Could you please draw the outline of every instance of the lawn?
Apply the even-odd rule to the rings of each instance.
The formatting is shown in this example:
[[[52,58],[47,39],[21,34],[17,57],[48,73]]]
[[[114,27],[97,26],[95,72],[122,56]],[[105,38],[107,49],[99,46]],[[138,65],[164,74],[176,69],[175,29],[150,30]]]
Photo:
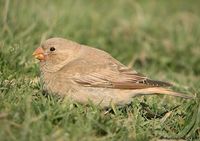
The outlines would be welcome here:
[[[111,0],[109,1],[85,0],[0,0],[0,141],[13,141],[17,140],[22,141],[61,141],[66,140],[75,141],[79,140],[83,141],[120,140],[135,140],[139,141],[178,138],[178,139],[195,140],[200,139],[200,72],[200,1],[196,0],[153,0],[149,1],[145,0],[138,1],[134,0]],[[44,40],[51,37],[62,37],[107,51],[124,64],[129,66],[146,75],[151,78],[167,81],[174,84],[173,90],[196,96],[196,100],[188,100],[166,96],[142,96],[133,99],[131,105],[123,107],[115,107],[105,114],[105,111],[94,105],[86,106],[78,104],[74,104],[68,101],[62,101],[56,97],[42,94],[41,85],[39,81],[39,70],[38,61],[33,58],[32,53],[40,44]]]

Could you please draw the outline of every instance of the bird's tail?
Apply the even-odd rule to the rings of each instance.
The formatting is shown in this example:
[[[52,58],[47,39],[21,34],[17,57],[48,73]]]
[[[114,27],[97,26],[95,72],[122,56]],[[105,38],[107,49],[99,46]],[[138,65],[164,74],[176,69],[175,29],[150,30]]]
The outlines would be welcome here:
[[[188,99],[194,99],[194,96],[184,94],[172,91],[168,89],[164,88],[157,87],[154,87],[150,88],[140,89],[136,91],[135,92],[132,96],[135,97],[133,96],[146,95],[155,95],[159,94],[159,95],[161,94],[173,96],[180,97]]]

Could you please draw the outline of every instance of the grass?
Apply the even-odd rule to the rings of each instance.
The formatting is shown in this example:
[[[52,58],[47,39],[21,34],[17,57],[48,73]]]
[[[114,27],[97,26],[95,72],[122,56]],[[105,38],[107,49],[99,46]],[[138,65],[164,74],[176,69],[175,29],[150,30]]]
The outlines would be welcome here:
[[[0,95],[0,140],[5,141],[11,141],[18,140],[23,141],[32,140],[36,141],[41,140],[55,141],[70,140],[124,140],[155,140],[163,138],[179,138],[190,140],[198,140],[200,137],[200,109],[198,96],[200,98],[200,39],[200,18],[199,1],[176,0],[144,1],[121,0],[117,1],[113,0],[107,1],[87,0],[83,1],[79,0],[58,1],[40,0],[31,1],[23,0],[0,0]],[[31,55],[34,50],[40,43],[44,39],[57,36],[67,38],[75,41],[102,49],[112,54],[115,58],[152,78],[169,81],[175,84],[175,90],[190,94],[196,95],[197,100],[187,100],[165,96],[151,96],[134,98],[131,105],[123,108],[115,107],[114,112],[110,112],[104,115],[104,111],[93,105],[87,107],[77,104],[75,105],[69,102],[63,102],[55,97],[42,95],[40,83],[38,81],[39,73],[39,69],[35,59]]]

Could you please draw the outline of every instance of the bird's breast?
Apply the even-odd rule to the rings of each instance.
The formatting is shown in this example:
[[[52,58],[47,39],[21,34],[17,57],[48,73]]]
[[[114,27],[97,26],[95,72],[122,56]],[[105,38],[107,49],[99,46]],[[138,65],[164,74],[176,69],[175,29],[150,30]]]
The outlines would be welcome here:
[[[75,85],[74,86],[70,79],[66,78],[65,78],[61,75],[60,74],[55,72],[56,73],[49,73],[41,72],[41,76],[43,84],[43,88],[49,92],[49,93],[58,94],[62,96],[64,96],[70,93],[75,93],[76,89],[77,89]]]

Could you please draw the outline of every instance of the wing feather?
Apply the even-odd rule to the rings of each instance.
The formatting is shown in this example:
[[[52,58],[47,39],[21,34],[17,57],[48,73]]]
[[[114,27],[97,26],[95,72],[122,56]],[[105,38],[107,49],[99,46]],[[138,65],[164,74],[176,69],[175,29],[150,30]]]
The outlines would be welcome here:
[[[73,78],[75,82],[76,82],[84,86],[97,87],[111,88],[120,89],[137,89],[153,87],[167,87],[172,85],[170,84],[165,82],[148,79],[147,77],[143,76],[140,73],[139,75],[134,73],[134,74],[130,72],[128,73],[119,72],[107,71],[103,70],[105,71],[90,73],[92,74],[88,74],[76,77],[76,76]]]
[[[73,81],[83,86],[96,87],[112,88],[117,89],[137,89],[153,87],[162,87],[171,86],[171,84],[164,82],[160,81],[152,80],[130,68],[129,68],[122,64],[107,53],[103,51],[85,46],[82,46],[82,50],[79,54],[79,58],[69,63],[63,68],[67,70],[67,71],[72,70],[72,72],[65,74],[75,74],[70,76]]]

